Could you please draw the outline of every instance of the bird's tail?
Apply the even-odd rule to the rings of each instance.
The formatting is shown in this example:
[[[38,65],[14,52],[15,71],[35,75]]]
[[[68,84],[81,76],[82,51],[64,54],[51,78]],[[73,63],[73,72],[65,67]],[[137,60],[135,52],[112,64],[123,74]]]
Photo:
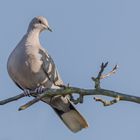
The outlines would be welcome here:
[[[52,106],[54,110],[56,113],[64,123],[71,131],[75,133],[79,131],[84,128],[87,128],[88,127],[88,123],[87,122],[84,118],[76,109],[72,104],[70,101],[64,97],[61,96],[61,98],[57,98],[57,102],[55,98],[55,104],[52,104],[56,106],[57,107]],[[65,100],[63,99],[65,98]]]

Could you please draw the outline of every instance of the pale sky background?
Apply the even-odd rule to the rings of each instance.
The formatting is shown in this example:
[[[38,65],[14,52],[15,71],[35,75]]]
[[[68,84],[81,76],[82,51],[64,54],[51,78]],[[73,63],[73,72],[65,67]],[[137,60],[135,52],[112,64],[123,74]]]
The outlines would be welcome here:
[[[1,0],[0,3],[0,53],[0,76],[1,90],[0,99],[4,99],[18,94],[22,92],[11,80],[8,75],[6,68],[7,59],[10,53],[14,48],[25,33],[30,20],[35,16],[42,15],[48,19],[49,23],[53,30],[53,32],[44,32],[41,36],[41,44],[47,49],[54,59],[62,78],[65,83],[69,83],[73,86],[88,88],[92,88],[93,84],[91,80],[92,76],[97,74],[101,62],[110,61],[108,69],[109,71],[116,64],[120,65],[118,72],[113,76],[102,81],[102,87],[108,89],[133,95],[140,96],[140,15],[140,0],[72,0],[68,1],[64,0],[26,0],[22,1],[16,0]],[[78,110],[85,116],[89,123],[89,128],[85,129],[78,133],[74,134],[67,129],[48,105],[40,102],[36,104],[24,111],[18,112],[18,107],[30,100],[32,98],[25,98],[0,107],[0,140],[52,140],[56,139],[65,140],[133,140],[138,140],[140,137],[140,105],[129,102],[122,102],[108,107],[104,107],[99,103],[93,101],[91,97],[86,97],[83,105],[77,105]]]

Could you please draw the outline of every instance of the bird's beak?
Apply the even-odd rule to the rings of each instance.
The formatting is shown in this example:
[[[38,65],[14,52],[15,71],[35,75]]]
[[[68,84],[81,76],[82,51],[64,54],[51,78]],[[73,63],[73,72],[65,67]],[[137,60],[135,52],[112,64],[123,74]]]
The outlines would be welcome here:
[[[51,32],[52,32],[52,29],[49,27],[47,27],[47,30]]]

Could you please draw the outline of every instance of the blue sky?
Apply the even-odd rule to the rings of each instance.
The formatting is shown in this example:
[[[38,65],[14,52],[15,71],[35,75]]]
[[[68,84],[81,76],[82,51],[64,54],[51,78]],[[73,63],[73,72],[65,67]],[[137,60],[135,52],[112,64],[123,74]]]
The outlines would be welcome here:
[[[73,0],[69,1],[63,0],[29,0],[20,1],[16,0],[11,1],[5,0],[0,1],[0,38],[1,45],[0,50],[0,77],[1,89],[0,100],[21,93],[21,90],[16,87],[9,77],[6,68],[7,59],[10,53],[25,33],[30,20],[35,16],[42,15],[48,19],[49,23],[53,30],[53,33],[45,32],[41,34],[41,43],[49,52],[52,56],[65,83],[70,83],[70,85],[87,88],[92,88],[93,84],[90,78],[97,73],[101,62],[109,61],[109,66],[106,70],[110,70],[115,64],[119,64],[119,70],[115,75],[102,81],[102,87],[124,93],[140,96],[140,74],[139,76],[140,68],[140,15],[140,1],[136,0]],[[71,133],[62,123],[50,107],[45,104],[40,102],[26,110],[21,112],[17,111],[18,107],[30,100],[30,98],[25,98],[0,107],[0,140],[24,140],[31,139],[35,140],[58,139],[76,140],[95,139],[101,140],[106,139],[112,140],[125,139],[130,140],[135,139],[139,139],[140,121],[140,105],[129,102],[120,102],[109,107],[104,107],[99,103],[93,101],[91,97],[86,97],[83,105],[77,105],[78,110],[85,116],[89,123],[89,128],[75,134]]]

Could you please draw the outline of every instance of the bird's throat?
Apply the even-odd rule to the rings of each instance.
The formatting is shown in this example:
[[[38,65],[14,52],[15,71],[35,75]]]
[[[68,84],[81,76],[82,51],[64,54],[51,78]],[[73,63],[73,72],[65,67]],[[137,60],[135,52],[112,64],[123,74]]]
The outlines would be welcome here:
[[[31,31],[27,32],[26,36],[27,34],[27,44],[30,45],[36,46],[40,46],[40,42],[39,38],[40,32],[38,29],[32,29],[34,30],[29,30]]]

